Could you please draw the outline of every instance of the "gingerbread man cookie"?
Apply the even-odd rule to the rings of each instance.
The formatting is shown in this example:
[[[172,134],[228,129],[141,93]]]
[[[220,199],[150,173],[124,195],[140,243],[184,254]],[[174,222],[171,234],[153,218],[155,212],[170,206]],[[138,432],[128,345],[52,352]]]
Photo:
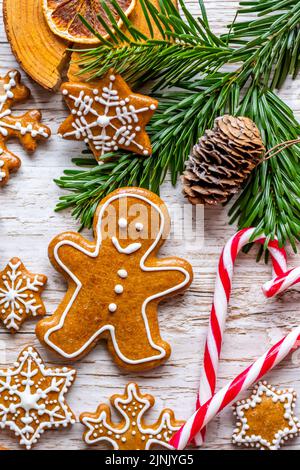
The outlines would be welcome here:
[[[191,284],[193,275],[190,263],[176,257],[161,259],[157,258],[157,253],[169,232],[169,216],[165,205],[158,196],[147,190],[139,188],[121,188],[110,194],[99,204],[94,220],[94,242],[90,242],[77,233],[63,233],[52,241],[49,248],[49,257],[54,267],[64,275],[68,283],[68,290],[60,305],[52,316],[39,322],[36,329],[37,336],[43,343],[67,359],[77,359],[87,354],[101,337],[107,340],[108,348],[117,364],[130,370],[143,370],[158,366],[168,358],[171,352],[169,344],[163,341],[160,334],[157,316],[158,303],[167,297],[184,291]]]
[[[153,407],[155,400],[153,396],[140,393],[139,387],[134,383],[128,383],[124,395],[113,395],[110,400],[111,404],[119,413],[122,418],[121,422],[115,423],[112,421],[110,408],[105,404],[100,404],[95,413],[82,413],[79,420],[88,428],[84,434],[83,439],[86,444],[95,444],[101,442],[107,442],[116,450],[148,450],[153,446],[157,445],[169,449],[173,448],[168,442],[174,434],[185,423],[182,421],[176,421],[172,410],[164,409],[155,423],[148,425],[145,422],[144,415],[149,409]]]
[[[2,272],[0,272],[0,318],[5,326],[11,333],[15,333],[26,319],[32,317],[45,314],[45,307],[40,297],[40,295],[47,281],[47,276],[40,274],[33,274],[29,272],[19,258],[12,258]]]
[[[19,72],[15,70],[11,70],[4,78],[0,77],[0,185],[4,185],[8,180],[10,172],[15,171],[20,167],[21,163],[19,158],[8,150],[6,146],[6,142],[13,137],[17,137],[25,149],[31,152],[35,150],[37,145],[37,140],[46,139],[50,137],[51,133],[50,129],[40,123],[41,117],[41,113],[37,110],[32,110],[20,116],[16,116],[12,115],[11,107],[17,102],[24,101],[30,96],[30,90],[21,83],[21,77]]]
[[[0,429],[9,428],[20,440],[20,444],[26,446],[26,449],[30,449],[47,429],[55,429],[61,426],[65,427],[75,423],[75,417],[65,400],[64,396],[75,379],[76,371],[67,367],[51,368],[46,367],[38,353],[34,348],[29,346],[23,350],[12,368],[0,369]]]

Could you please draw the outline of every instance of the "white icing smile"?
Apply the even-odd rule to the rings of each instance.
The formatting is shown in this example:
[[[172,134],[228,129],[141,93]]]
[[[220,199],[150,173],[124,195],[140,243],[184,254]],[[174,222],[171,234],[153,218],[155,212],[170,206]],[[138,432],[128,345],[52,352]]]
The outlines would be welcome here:
[[[128,245],[127,247],[123,248],[121,246],[118,239],[116,237],[112,237],[112,242],[115,247],[119,253],[124,254],[130,255],[130,254],[134,253],[140,249],[142,245],[140,244],[142,243],[133,243]]]

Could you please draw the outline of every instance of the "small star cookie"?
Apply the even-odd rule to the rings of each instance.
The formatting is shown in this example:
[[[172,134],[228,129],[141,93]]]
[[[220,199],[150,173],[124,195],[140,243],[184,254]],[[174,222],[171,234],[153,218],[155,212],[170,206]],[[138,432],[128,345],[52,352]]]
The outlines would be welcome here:
[[[32,347],[27,347],[22,352],[12,368],[0,369],[0,429],[8,428],[20,438],[20,444],[26,446],[26,449],[30,449],[47,429],[55,429],[61,426],[65,427],[75,423],[75,417],[66,402],[64,396],[75,379],[76,371],[67,367],[59,368],[47,368],[36,350]]]
[[[45,314],[45,307],[40,297],[40,295],[47,281],[47,276],[40,274],[33,274],[29,272],[19,258],[13,258],[0,273],[0,318],[7,329],[12,333],[16,332],[27,318]]]
[[[28,99],[30,95],[30,90],[21,83],[21,77],[19,72],[15,70],[10,70],[5,77],[0,77],[0,185],[6,184],[9,178],[9,173],[15,171],[20,167],[21,163],[20,159],[7,149],[6,143],[9,139],[17,137],[26,150],[31,152],[35,150],[37,145],[38,140],[44,140],[50,138],[51,132],[49,128],[41,124],[41,113],[37,110],[31,110],[20,116],[13,115],[11,108],[14,104]]]
[[[99,161],[102,155],[122,149],[147,156],[152,153],[151,143],[145,128],[158,106],[158,102],[150,97],[133,93],[121,76],[110,74],[99,80],[97,84],[79,83],[66,83],[62,85],[62,93],[72,114],[63,122],[58,131],[63,138],[74,140],[82,140],[89,145],[95,157]]]
[[[234,444],[263,449],[278,450],[285,441],[299,435],[300,425],[297,418],[294,415],[294,410],[296,398],[296,392],[292,389],[278,390],[265,382],[260,382],[256,385],[250,398],[238,402],[233,406],[234,414],[237,419],[237,427],[234,432],[232,439]]]
[[[124,395],[113,395],[110,400],[111,404],[119,413],[122,417],[121,421],[117,423],[113,423],[111,419],[111,412],[109,406],[105,404],[100,405],[95,413],[84,413],[80,415],[80,420],[87,428],[82,438],[86,444],[93,444],[104,441],[109,443],[116,450],[147,450],[156,445],[169,449],[173,448],[168,442],[174,434],[185,423],[182,421],[176,421],[172,410],[164,409],[161,413],[157,421],[151,425],[146,424],[144,418],[144,414],[154,405],[155,401],[154,397],[148,394],[142,395],[138,386],[134,383],[129,383],[126,387]]]

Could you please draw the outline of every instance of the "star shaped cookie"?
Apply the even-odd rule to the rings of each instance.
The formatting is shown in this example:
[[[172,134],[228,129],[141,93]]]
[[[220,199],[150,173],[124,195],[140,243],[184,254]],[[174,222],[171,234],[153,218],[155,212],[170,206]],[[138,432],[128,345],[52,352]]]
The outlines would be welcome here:
[[[155,401],[153,396],[146,394],[141,394],[138,385],[134,383],[128,383],[124,395],[113,395],[110,400],[112,405],[119,413],[122,418],[120,422],[116,423],[112,422],[110,408],[105,404],[100,405],[95,413],[82,413],[79,420],[88,428],[84,434],[83,439],[87,444],[94,444],[100,442],[107,442],[116,450],[147,450],[156,445],[169,449],[173,449],[168,442],[174,434],[185,423],[182,421],[176,421],[172,410],[164,409],[155,423],[149,425],[145,423],[144,414],[154,405]]]
[[[36,350],[32,347],[27,347],[22,352],[12,368],[0,369],[0,429],[9,428],[19,439],[20,444],[26,446],[26,449],[30,449],[47,429],[55,429],[61,426],[65,427],[75,423],[75,417],[65,401],[65,395],[75,378],[76,371],[67,367],[59,368],[47,368]]]
[[[238,420],[236,426],[232,439],[234,444],[271,450],[278,450],[285,441],[299,435],[300,425],[297,418],[294,415],[294,410],[296,399],[296,392],[292,389],[279,390],[263,381],[256,385],[250,398],[238,402],[233,406],[234,414]]]
[[[61,89],[67,104],[72,114],[63,122],[58,131],[63,138],[73,140],[80,140],[88,144],[97,160],[104,154],[122,149],[146,156],[152,153],[151,143],[145,128],[158,106],[158,102],[150,97],[139,94],[133,93],[121,76],[109,74],[95,84],[81,83],[64,83]]]
[[[47,276],[40,274],[33,274],[29,272],[19,258],[13,258],[0,273],[0,318],[5,326],[11,333],[15,333],[26,319],[32,317],[45,314],[45,307],[40,297],[40,295],[47,281]]]

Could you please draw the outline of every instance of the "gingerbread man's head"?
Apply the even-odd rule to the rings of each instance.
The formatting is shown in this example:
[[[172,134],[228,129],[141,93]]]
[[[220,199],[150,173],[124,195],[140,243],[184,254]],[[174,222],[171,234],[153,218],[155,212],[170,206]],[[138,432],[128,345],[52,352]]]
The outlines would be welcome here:
[[[142,188],[129,187],[116,190],[104,199],[98,207],[94,222],[94,227],[95,239],[103,245],[109,246],[113,246],[117,253],[129,255],[135,254],[140,258],[154,250],[156,251],[168,236],[170,229],[170,219],[166,206],[158,196],[147,190]]]

